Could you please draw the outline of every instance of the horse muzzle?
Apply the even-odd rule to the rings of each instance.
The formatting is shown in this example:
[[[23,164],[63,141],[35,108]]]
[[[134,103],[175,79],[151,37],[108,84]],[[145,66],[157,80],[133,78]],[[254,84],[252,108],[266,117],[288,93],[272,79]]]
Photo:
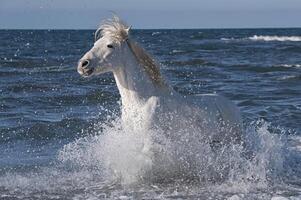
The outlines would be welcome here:
[[[77,69],[78,73],[83,76],[87,77],[91,75],[92,75],[93,71],[94,73],[94,68],[88,65],[90,64],[89,60],[82,60],[84,61],[79,61]]]

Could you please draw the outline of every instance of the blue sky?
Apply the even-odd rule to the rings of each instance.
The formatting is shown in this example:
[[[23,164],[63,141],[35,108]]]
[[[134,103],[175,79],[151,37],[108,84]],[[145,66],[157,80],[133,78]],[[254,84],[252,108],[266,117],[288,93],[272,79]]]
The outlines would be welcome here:
[[[95,29],[101,20],[110,16],[110,10],[115,12],[135,28],[244,28],[248,27],[252,28],[261,27],[301,27],[301,0],[0,0],[0,29],[6,28],[31,29]]]

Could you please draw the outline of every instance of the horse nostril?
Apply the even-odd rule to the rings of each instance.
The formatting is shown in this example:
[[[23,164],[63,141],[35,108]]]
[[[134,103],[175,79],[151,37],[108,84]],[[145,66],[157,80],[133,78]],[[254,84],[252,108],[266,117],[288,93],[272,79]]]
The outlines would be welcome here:
[[[84,68],[88,67],[89,63],[89,61],[88,60],[84,60],[82,63],[82,67]]]

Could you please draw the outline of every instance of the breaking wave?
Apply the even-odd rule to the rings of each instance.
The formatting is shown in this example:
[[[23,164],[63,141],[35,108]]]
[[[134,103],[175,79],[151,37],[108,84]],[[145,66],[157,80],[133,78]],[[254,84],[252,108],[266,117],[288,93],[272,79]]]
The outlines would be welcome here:
[[[283,64],[281,65],[277,65],[281,67],[292,68],[301,68],[301,64]]]
[[[258,35],[260,36],[255,35],[253,36],[248,38],[248,39],[256,41],[281,41],[279,42],[288,41],[297,42],[301,41],[301,36],[268,36]]]
[[[220,39],[224,41],[239,40],[243,40],[260,41],[264,41],[268,42],[270,41],[287,42],[285,41],[292,42],[300,42],[301,40],[301,36],[276,36],[258,35],[253,35],[253,36],[245,38],[240,38],[242,39],[236,38],[222,38]]]

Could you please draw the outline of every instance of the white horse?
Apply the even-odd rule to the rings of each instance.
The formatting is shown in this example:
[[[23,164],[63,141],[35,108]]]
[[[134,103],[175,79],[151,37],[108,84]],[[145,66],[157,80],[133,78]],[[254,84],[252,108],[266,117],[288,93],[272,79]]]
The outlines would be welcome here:
[[[142,126],[150,128],[159,128],[168,134],[173,138],[171,133],[180,132],[187,128],[186,131],[197,130],[199,134],[210,138],[209,143],[226,144],[240,140],[241,132],[241,120],[239,112],[236,106],[225,98],[216,94],[206,94],[195,96],[183,96],[172,89],[164,80],[161,75],[158,64],[152,59],[150,55],[129,37],[130,28],[116,16],[111,19],[105,21],[95,33],[95,43],[91,50],[86,53],[79,61],[77,70],[79,74],[85,77],[89,77],[107,72],[113,72],[116,83],[121,96],[122,110],[122,120],[134,126]]]

